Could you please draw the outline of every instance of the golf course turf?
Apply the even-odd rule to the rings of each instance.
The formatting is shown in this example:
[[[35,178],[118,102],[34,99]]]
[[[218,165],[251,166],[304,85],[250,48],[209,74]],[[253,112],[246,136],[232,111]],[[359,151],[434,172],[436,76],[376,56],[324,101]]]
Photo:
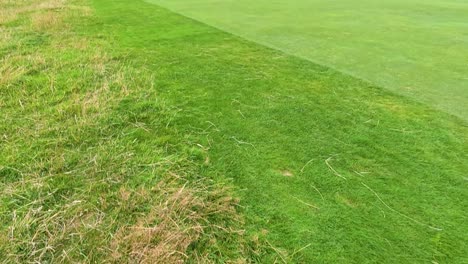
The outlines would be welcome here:
[[[107,59],[89,69],[83,66],[81,57],[97,58],[79,50],[57,54],[55,88],[51,90],[48,66],[19,71],[1,70],[10,73],[10,79],[0,79],[2,102],[2,119],[10,121],[0,125],[2,155],[0,159],[2,232],[9,235],[0,235],[0,255],[12,260],[65,260],[95,262],[106,260],[116,247],[115,237],[123,241],[119,248],[134,250],[135,237],[121,233],[122,225],[140,223],[140,217],[152,214],[152,205],[159,209],[166,192],[151,194],[169,171],[175,171],[187,181],[187,189],[202,180],[230,186],[234,190],[221,193],[241,199],[234,216],[223,217],[209,210],[204,216],[216,215],[200,225],[226,226],[246,230],[240,238],[229,233],[218,235],[209,228],[197,234],[189,246],[178,248],[190,261],[197,262],[198,250],[205,250],[204,260],[215,262],[238,261],[268,263],[275,261],[293,263],[462,263],[468,262],[468,215],[468,175],[468,127],[464,119],[358,78],[217,29],[142,0],[80,0],[75,2],[90,5],[89,16],[68,19],[69,32],[89,41],[82,49],[88,52],[88,45],[100,46]],[[15,46],[2,42],[0,53],[5,64],[17,50],[27,53],[39,49],[44,57],[55,55],[57,50],[49,39],[54,33],[27,33],[14,35],[23,44]],[[57,233],[43,230],[42,222],[62,218],[61,209],[70,214],[80,212],[84,220],[71,230],[64,229],[60,241],[50,238]],[[106,101],[85,113],[81,106],[92,96],[97,82],[110,86],[104,93]],[[106,83],[108,73],[116,69],[124,70],[118,81]],[[214,206],[222,203],[218,196],[202,194],[209,197],[204,204]],[[36,214],[50,216],[33,218],[32,223],[17,220]],[[122,250],[114,260],[133,255]],[[64,223],[58,222],[45,230],[57,228]],[[38,236],[47,242],[34,243]],[[161,223],[153,219],[149,224]],[[72,197],[66,203],[63,197]]]
[[[468,120],[468,75],[467,71],[468,53],[468,5],[467,1],[451,0],[338,0],[334,1],[324,0],[255,0],[240,0],[234,1],[216,0],[147,0],[221,29],[273,48],[331,67],[366,80],[397,93],[411,97]]]

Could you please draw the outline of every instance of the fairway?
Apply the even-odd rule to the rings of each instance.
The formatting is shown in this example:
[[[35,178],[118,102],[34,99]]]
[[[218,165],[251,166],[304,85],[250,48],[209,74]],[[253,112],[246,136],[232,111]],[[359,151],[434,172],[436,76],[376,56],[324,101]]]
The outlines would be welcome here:
[[[205,23],[262,44],[339,70],[391,90],[400,94],[411,97],[468,120],[468,2],[456,0],[340,0],[336,1],[322,0],[277,0],[273,1],[265,0],[250,1],[246,0],[231,1],[221,0],[147,0]]]

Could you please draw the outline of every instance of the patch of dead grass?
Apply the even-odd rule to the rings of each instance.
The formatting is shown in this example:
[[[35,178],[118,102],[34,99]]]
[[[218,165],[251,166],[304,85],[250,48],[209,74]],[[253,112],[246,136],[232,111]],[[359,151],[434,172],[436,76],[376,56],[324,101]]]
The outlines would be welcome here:
[[[36,13],[31,16],[31,25],[35,30],[39,30],[41,31],[54,29],[62,25],[63,18],[62,17],[59,13],[52,11],[48,11],[44,12],[40,12]]]
[[[139,218],[134,225],[122,227],[114,237],[111,248],[113,248],[112,261],[118,262],[131,259],[139,263],[184,263],[189,257],[187,251],[189,246],[198,240],[203,235],[207,236],[214,230],[224,232],[230,232],[242,235],[242,231],[231,230],[226,226],[219,226],[211,224],[209,220],[210,216],[214,214],[222,215],[228,219],[238,221],[236,212],[237,200],[225,195],[224,190],[213,193],[207,192],[204,187],[193,188],[193,184],[186,184],[181,186],[173,182],[161,181],[153,190],[154,194],[158,195],[157,203],[152,206],[149,213]],[[120,196],[125,200],[132,200],[127,190],[120,191]],[[209,262],[207,256],[197,256],[205,263]]]
[[[287,170],[280,170],[280,173],[285,177],[293,177],[294,175],[291,171]]]
[[[12,39],[12,34],[11,30],[5,29],[4,29],[0,27],[0,45],[9,44],[11,43]],[[1,13],[0,15],[1,17]],[[1,21],[0,23],[1,25]]]
[[[0,86],[7,87],[12,84],[22,76],[26,74],[29,70],[39,69],[46,65],[46,60],[43,55],[36,53],[24,55],[19,54],[15,54],[6,56],[0,60]]]
[[[28,71],[26,67],[22,65],[18,65],[13,63],[14,59],[9,58],[5,58],[7,59],[0,60],[0,87],[6,87],[15,81]]]
[[[18,19],[18,12],[14,10],[4,9],[0,9],[0,25],[7,24],[14,21]]]

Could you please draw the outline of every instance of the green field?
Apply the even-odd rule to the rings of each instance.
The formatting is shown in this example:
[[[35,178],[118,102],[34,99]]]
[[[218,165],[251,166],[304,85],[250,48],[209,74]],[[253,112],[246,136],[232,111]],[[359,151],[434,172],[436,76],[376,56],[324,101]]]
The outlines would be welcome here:
[[[0,119],[0,186],[0,259],[6,263],[44,262],[116,263],[140,262],[159,263],[352,263],[468,263],[468,239],[468,133],[462,63],[467,57],[466,46],[453,40],[468,42],[463,32],[465,5],[462,1],[414,2],[386,1],[384,7],[368,1],[369,13],[346,1],[349,13],[336,13],[336,7],[346,2],[286,1],[191,1],[95,0],[24,0],[18,1],[0,0]],[[406,19],[425,19],[431,24],[447,16],[447,28],[430,37],[408,33],[413,56],[410,62],[403,47],[392,42],[403,35],[401,21],[379,14],[397,17],[411,9],[420,11],[405,15]],[[342,18],[322,24],[321,35],[296,28],[292,18],[305,21],[323,20],[330,15]],[[360,35],[378,24],[367,21],[374,17],[397,24],[390,34]],[[337,32],[352,16],[355,20],[345,44]],[[409,82],[415,87],[411,94],[396,87]],[[314,9],[315,18],[309,18],[306,8]],[[373,38],[377,46],[365,53]],[[289,16],[299,9],[303,15]],[[440,10],[440,16],[428,15]],[[170,11],[175,10],[196,20]],[[361,65],[355,71],[350,65]]]
[[[265,0],[250,1],[246,0],[231,1],[221,0],[148,0],[195,19],[253,41],[320,64],[328,66],[386,88],[403,95],[411,97],[468,120],[468,2],[457,0],[340,0],[336,1],[322,0],[277,0],[273,1]]]

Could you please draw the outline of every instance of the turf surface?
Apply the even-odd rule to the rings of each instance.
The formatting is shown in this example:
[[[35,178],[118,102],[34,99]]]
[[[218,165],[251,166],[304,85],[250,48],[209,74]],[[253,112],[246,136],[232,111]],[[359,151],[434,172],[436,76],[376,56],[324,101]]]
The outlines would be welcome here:
[[[10,39],[1,42],[2,62],[10,67],[1,67],[1,118],[9,122],[0,123],[1,208],[0,256],[10,262],[67,262],[102,262],[138,258],[160,240],[181,232],[184,244],[170,249],[188,255],[194,263],[199,260],[272,263],[276,260],[292,263],[466,263],[468,254],[467,221],[468,126],[458,118],[334,70],[243,39],[140,0],[90,0],[92,17],[71,19],[68,30],[52,27],[44,17],[34,19],[41,27],[15,28],[18,22],[6,24],[12,29],[0,32]],[[160,184],[175,173],[190,184],[182,185],[190,191],[198,181],[231,182],[240,198],[246,226],[234,224],[236,217],[223,217],[225,200],[232,207],[226,193],[217,194],[213,187],[206,189],[201,197],[206,206],[166,208],[167,198],[174,206],[182,203],[170,195],[179,192]],[[177,223],[151,237],[135,230],[158,227],[165,217],[160,213],[175,210]],[[267,241],[268,249],[253,250],[257,236]],[[208,226],[202,233],[186,233],[194,225]],[[198,223],[198,214],[209,217]]]
[[[401,94],[412,97],[468,120],[468,5],[467,1],[451,0],[355,0],[351,1],[345,0],[332,1],[326,0],[278,0],[274,1],[266,0],[251,1],[247,0],[230,1],[222,0],[148,0],[190,17],[254,41],[318,63],[329,66],[366,80]]]
[[[0,263],[155,263],[178,263],[188,260],[201,263],[234,261],[238,259],[255,259],[256,254],[272,252],[273,259],[276,254],[259,239],[250,239],[237,230],[242,229],[242,218],[236,209],[237,200],[222,182],[203,177],[200,170],[205,153],[172,126],[170,121],[176,112],[162,100],[154,86],[154,73],[139,64],[131,65],[128,54],[110,53],[114,44],[111,35],[94,32],[102,21],[89,6],[89,2],[80,0],[24,0],[18,1],[0,0],[0,121],[0,243]]]
[[[209,150],[210,160],[204,174],[216,178],[232,178],[240,193],[251,230],[266,228],[270,242],[276,247],[287,249],[295,262],[377,262],[381,263],[448,262],[464,262],[467,255],[466,219],[467,197],[467,128],[461,120],[390,93],[385,90],[331,69],[264,47],[175,14],[165,9],[138,1],[94,0],[99,16],[103,18],[102,26],[95,29],[114,38],[117,44],[113,52],[131,54],[133,61],[155,71],[155,88],[179,110],[171,122],[182,131],[192,134],[201,148]]]

